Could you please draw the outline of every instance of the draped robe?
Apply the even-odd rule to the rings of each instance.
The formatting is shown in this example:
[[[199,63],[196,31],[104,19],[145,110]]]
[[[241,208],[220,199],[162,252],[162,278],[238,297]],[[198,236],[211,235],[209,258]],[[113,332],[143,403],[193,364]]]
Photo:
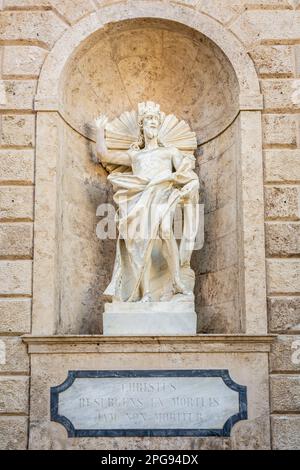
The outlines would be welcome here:
[[[112,279],[104,294],[116,300],[127,301],[137,301],[140,297],[140,287],[146,266],[150,267],[151,274],[150,281],[150,292],[153,300],[161,300],[163,296],[170,296],[172,288],[172,274],[166,261],[166,254],[163,250],[162,236],[174,237],[172,226],[176,207],[183,204],[183,198],[189,204],[190,210],[185,213],[183,235],[180,244],[172,255],[179,257],[181,279],[187,288],[193,290],[194,274],[189,265],[193,245],[198,223],[197,205],[199,184],[197,174],[193,171],[195,164],[194,156],[181,154],[181,160],[173,173],[163,172],[152,179],[142,176],[133,174],[114,172],[107,178],[112,184],[115,191],[114,200],[118,206],[117,219],[117,224],[119,235],[117,240],[116,253]],[[167,234],[162,234],[162,226],[171,228]]]

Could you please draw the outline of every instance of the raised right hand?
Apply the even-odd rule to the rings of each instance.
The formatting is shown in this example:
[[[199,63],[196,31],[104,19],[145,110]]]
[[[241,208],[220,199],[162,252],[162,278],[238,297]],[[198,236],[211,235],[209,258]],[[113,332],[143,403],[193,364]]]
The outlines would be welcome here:
[[[95,124],[95,125],[97,129],[102,130],[102,129],[104,130],[108,122],[108,119],[106,115],[102,114],[94,120]]]

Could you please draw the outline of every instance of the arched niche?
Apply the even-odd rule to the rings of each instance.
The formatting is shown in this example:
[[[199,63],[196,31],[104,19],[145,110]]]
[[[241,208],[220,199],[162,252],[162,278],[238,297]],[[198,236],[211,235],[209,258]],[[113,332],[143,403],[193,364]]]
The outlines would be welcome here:
[[[84,137],[92,138],[87,124],[91,122],[97,112],[105,113],[112,119],[126,110],[135,109],[139,102],[149,99],[159,103],[163,111],[168,114],[172,113],[188,122],[197,135],[199,144],[212,140],[232,124],[239,111],[239,88],[236,76],[228,60],[216,45],[200,33],[178,23],[164,20],[141,19],[109,24],[97,32],[90,40],[90,47],[80,48],[64,72],[64,78],[60,89],[61,113],[70,126]]]
[[[265,274],[262,259],[264,247],[263,218],[260,109],[261,104],[257,79],[252,64],[236,39],[212,20],[198,14],[198,23],[186,12],[179,17],[175,6],[167,14],[154,9],[155,1],[148,18],[146,10],[132,12],[106,9],[103,17],[92,15],[84,20],[56,44],[43,67],[36,99],[38,113],[37,149],[36,228],[34,283],[34,332],[48,334],[95,334],[101,332],[101,313],[104,305],[101,295],[110,278],[115,244],[113,240],[100,241],[96,236],[96,210],[100,203],[111,202],[112,194],[104,169],[97,165],[93,156],[93,136],[89,124],[97,113],[104,112],[112,118],[135,107],[138,102],[149,98],[159,102],[163,111],[171,112],[188,121],[197,134],[199,145],[197,153],[197,170],[200,179],[202,201],[205,205],[205,242],[203,250],[194,252],[193,267],[196,273],[196,309],[199,315],[199,331],[207,333],[263,333],[266,329],[265,306]],[[48,277],[43,274],[48,261]],[[45,227],[45,216],[50,223]]]

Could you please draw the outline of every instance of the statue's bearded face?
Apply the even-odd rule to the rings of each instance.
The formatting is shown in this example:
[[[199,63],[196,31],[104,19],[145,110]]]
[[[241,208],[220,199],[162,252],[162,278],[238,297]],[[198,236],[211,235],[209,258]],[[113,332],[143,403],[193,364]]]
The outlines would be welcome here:
[[[149,139],[153,139],[153,138],[158,136],[158,134],[160,123],[160,116],[157,114],[149,114],[144,117],[143,122],[143,127],[144,135]]]

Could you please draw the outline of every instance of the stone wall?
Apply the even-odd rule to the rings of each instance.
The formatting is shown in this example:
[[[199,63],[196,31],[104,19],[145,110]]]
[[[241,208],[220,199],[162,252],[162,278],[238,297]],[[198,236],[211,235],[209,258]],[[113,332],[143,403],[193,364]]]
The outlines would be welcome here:
[[[299,43],[300,15],[300,2],[296,0],[179,0],[157,0],[158,8],[168,8],[168,4],[179,4],[193,15],[195,8],[214,18],[235,34],[251,56],[259,76],[264,97],[263,128],[266,246],[269,332],[279,334],[270,359],[272,443],[274,449],[300,448],[300,364],[295,353],[300,337],[300,245],[300,213],[299,209],[300,157],[299,115],[300,109],[300,47]],[[1,62],[0,103],[0,333],[0,342],[0,447],[6,449],[27,448],[29,360],[20,336],[31,331],[30,317],[32,288],[31,283],[34,211],[34,182],[35,154],[35,117],[33,102],[39,73],[44,60],[62,34],[86,15],[98,9],[99,19],[107,4],[127,3],[129,8],[135,8],[134,1],[70,0],[0,0],[0,52]],[[298,91],[294,87],[297,79]]]
[[[115,239],[98,240],[96,233],[97,223],[102,219],[97,215],[97,209],[100,204],[112,204],[112,187],[107,182],[107,174],[103,167],[93,161],[93,144],[73,130],[61,120],[61,124],[64,128],[64,135],[62,155],[63,159],[62,184],[60,194],[61,216],[61,227],[59,233],[59,255],[60,302],[59,319],[56,330],[58,334],[98,334],[102,332],[102,320],[101,315],[104,310],[104,300],[101,294],[109,283],[112,274],[115,251]]]
[[[171,21],[152,19],[136,19],[116,23],[102,29],[81,45],[70,60],[61,85],[62,104],[61,113],[68,124],[61,122],[64,131],[61,137],[63,148],[60,159],[61,185],[59,199],[61,227],[59,231],[60,297],[59,319],[56,331],[60,333],[84,333],[93,334],[101,332],[101,314],[103,310],[103,301],[99,294],[104,291],[111,276],[114,253],[114,242],[107,240],[97,240],[95,232],[97,206],[101,203],[112,202],[111,185],[107,183],[103,168],[95,163],[92,122],[93,116],[103,113],[112,118],[150,98],[161,104],[161,110],[187,120],[196,133],[199,145],[197,170],[199,174],[202,194],[207,216],[205,220],[206,242],[203,250],[195,251],[193,267],[196,273],[196,310],[199,315],[199,331],[215,333],[240,331],[239,266],[237,200],[237,171],[239,134],[237,118],[239,103],[238,83],[232,66],[221,50],[207,38],[188,27]],[[220,225],[226,220],[230,226],[230,233]],[[217,289],[212,286],[215,281],[219,285]]]
[[[202,250],[194,252],[192,265],[196,275],[196,284],[195,288],[196,300],[196,310],[198,314],[198,331],[202,333],[238,333],[243,332],[243,311],[242,288],[240,280],[240,272],[241,264],[239,248],[239,240],[240,232],[238,208],[238,173],[237,168],[239,160],[239,119],[236,119],[233,124],[216,138],[201,147],[200,154],[197,159],[202,201],[205,207],[204,230],[204,246]]]

